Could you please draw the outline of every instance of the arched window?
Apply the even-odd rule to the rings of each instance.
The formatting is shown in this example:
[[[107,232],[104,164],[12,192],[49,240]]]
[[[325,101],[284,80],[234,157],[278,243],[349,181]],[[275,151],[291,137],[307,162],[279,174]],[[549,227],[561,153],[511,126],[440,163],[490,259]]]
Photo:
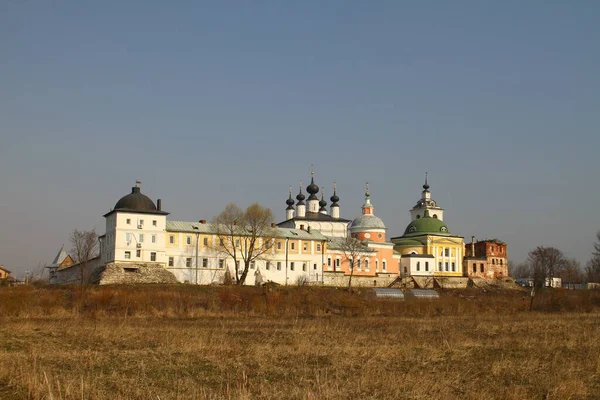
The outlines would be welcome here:
[[[416,219],[420,219],[421,218],[420,215],[417,214]]]
[[[503,265],[503,261],[501,258],[499,261],[500,265]]]
[[[386,260],[383,260],[382,263],[382,270],[385,272],[387,269]]]
[[[368,271],[369,269],[369,261],[367,258],[365,261],[365,270]]]
[[[438,218],[437,214],[433,214],[433,218],[437,218],[436,219]]]
[[[357,264],[357,268],[360,272],[361,268],[361,261],[362,260],[358,259]]]
[[[492,265],[495,265],[495,259],[492,259]]]

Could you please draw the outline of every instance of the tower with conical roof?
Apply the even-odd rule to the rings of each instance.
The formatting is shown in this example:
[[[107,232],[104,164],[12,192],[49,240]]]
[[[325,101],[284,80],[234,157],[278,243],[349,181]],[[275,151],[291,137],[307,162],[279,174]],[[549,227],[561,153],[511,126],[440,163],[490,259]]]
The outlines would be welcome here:
[[[309,194],[308,201],[308,212],[315,213],[319,213],[319,200],[316,194],[319,192],[319,188],[314,182],[314,168],[311,168],[311,183],[305,188]]]
[[[430,187],[428,183],[428,176],[426,171],[425,177],[425,181],[422,192],[421,197],[416,204],[410,211],[411,219],[413,221],[417,219],[425,217],[425,211],[429,210],[429,215],[433,218],[437,218],[443,220],[444,209],[438,206],[435,200],[431,199],[431,193],[429,189]]]
[[[330,213],[331,217],[335,218],[339,218],[340,216],[340,212],[339,205],[338,203],[340,199],[338,195],[337,196],[337,191],[336,182],[334,181],[333,185],[334,189],[333,194],[330,198],[330,200],[332,203],[330,207]]]
[[[383,221],[378,217],[374,215],[374,209],[370,198],[369,183],[366,184],[365,201],[362,207],[362,215],[354,219],[349,228],[350,231],[353,236],[362,240],[368,240],[382,242],[386,242],[385,234],[387,229]]]
[[[326,215],[327,215],[327,208],[326,210],[327,203],[324,199],[324,187],[322,187],[321,190],[321,199],[319,202],[319,213]]]
[[[305,217],[306,213],[306,206],[304,202],[305,197],[303,193],[302,192],[302,181],[300,181],[299,192],[296,198],[298,201],[296,204],[296,216],[299,217]]]

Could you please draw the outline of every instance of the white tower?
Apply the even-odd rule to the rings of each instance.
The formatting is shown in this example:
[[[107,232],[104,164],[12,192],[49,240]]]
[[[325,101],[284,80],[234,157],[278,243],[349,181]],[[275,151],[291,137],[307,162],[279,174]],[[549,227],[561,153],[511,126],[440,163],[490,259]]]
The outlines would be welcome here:
[[[425,181],[422,193],[421,198],[413,208],[410,212],[412,221],[422,218],[424,215],[426,210],[428,210],[431,217],[439,219],[443,221],[443,217],[444,209],[438,206],[436,202],[431,198],[431,194],[429,190],[428,180],[426,172]]]
[[[311,182],[306,189],[310,196],[308,198],[308,212],[313,213],[319,213],[319,200],[316,194],[319,192],[319,188],[314,182],[314,169],[312,169],[311,174]]]
[[[295,197],[298,201],[296,204],[296,216],[300,218],[304,218],[306,214],[306,206],[304,202],[305,197],[302,192],[302,180],[300,183],[300,189],[299,194]]]
[[[332,203],[330,207],[330,211],[331,217],[336,218],[340,218],[340,214],[339,203],[338,205],[339,198],[336,193],[336,182],[334,182],[334,192],[330,199]]]
[[[295,203],[292,197],[292,186],[290,186],[289,189],[289,197],[286,201],[287,206],[286,211],[286,220],[288,220],[294,218],[295,211],[294,207],[294,203]]]

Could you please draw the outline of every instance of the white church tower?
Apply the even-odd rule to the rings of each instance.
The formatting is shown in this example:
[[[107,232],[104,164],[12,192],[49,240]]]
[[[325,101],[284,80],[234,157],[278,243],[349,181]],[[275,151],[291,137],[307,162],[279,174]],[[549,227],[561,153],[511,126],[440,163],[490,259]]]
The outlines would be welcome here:
[[[429,211],[429,215],[433,218],[437,218],[443,221],[443,217],[444,209],[438,206],[436,202],[431,198],[431,194],[429,190],[428,177],[426,171],[425,182],[423,188],[421,198],[413,208],[410,212],[411,216],[411,221],[424,217],[426,209]]]

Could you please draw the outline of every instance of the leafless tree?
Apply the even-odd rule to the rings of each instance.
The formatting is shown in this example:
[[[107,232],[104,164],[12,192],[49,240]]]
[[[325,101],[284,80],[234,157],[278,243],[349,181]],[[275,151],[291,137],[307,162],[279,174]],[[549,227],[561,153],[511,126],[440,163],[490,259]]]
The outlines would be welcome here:
[[[585,280],[584,275],[579,262],[575,258],[564,259],[564,265],[562,269],[558,275],[564,283],[583,283]]]
[[[528,264],[533,274],[534,284],[536,288],[543,288],[545,285],[546,279],[550,279],[550,281],[560,273],[565,265],[565,257],[561,251],[553,247],[542,247],[540,246],[528,253]]]
[[[509,261],[509,275],[514,278],[517,279],[523,278],[527,278],[532,276],[532,273],[529,264],[524,262],[516,264],[512,262]]]
[[[351,237],[347,237],[340,243],[340,248],[342,251],[344,256],[344,260],[348,262],[349,274],[348,286],[348,290],[352,289],[351,288],[352,279],[356,266],[356,264],[366,252],[370,252],[369,251],[368,247],[364,245],[361,241],[355,238]]]
[[[236,284],[240,285],[244,284],[251,264],[260,259],[273,248],[275,230],[271,226],[273,219],[273,214],[269,208],[264,208],[255,202],[244,211],[235,204],[228,204],[223,212],[216,217],[211,225],[211,230],[217,237],[216,250],[233,258]],[[238,267],[241,262],[244,267],[240,275]]]
[[[589,282],[593,282],[595,283],[600,282],[600,231],[598,231],[596,235],[596,241],[594,244],[594,250],[592,253],[592,258],[587,262],[585,270],[585,279]]]
[[[71,255],[75,263],[79,263],[81,267],[81,277],[80,275],[81,286],[83,287],[85,283],[85,276],[88,264],[90,260],[97,256],[99,244],[98,241],[98,236],[94,229],[90,231],[84,231],[74,230],[70,236],[70,241],[72,245]]]

